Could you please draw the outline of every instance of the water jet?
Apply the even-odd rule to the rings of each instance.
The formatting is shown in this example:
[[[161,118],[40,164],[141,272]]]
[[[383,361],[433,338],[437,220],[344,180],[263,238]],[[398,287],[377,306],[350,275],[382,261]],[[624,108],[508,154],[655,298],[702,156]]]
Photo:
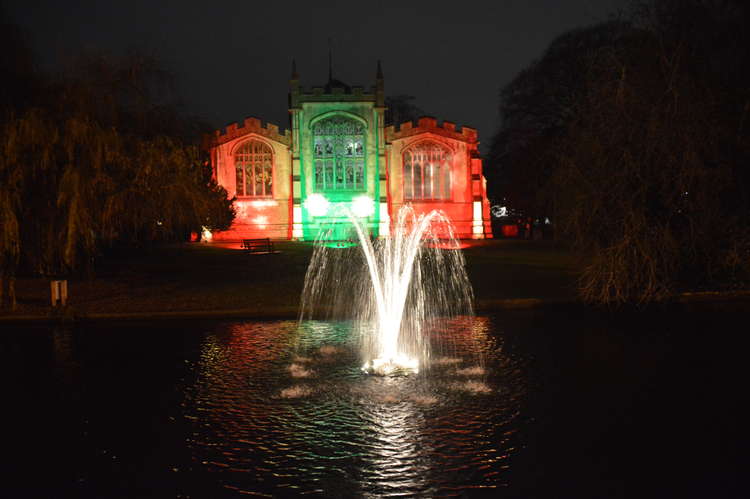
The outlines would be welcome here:
[[[345,212],[353,233],[350,239],[358,244],[339,247],[331,241],[332,234],[341,232],[332,228],[321,229],[306,275],[301,308],[301,319],[314,317],[324,311],[333,317],[353,319],[358,335],[363,362],[362,369],[370,374],[393,375],[419,372],[422,366],[428,365],[434,349],[444,350],[450,346],[430,341],[430,331],[445,329],[445,322],[452,317],[472,314],[473,292],[466,273],[463,255],[449,219],[439,210],[419,214],[407,204],[397,214],[391,233],[376,240],[371,239],[366,223],[350,211]]]

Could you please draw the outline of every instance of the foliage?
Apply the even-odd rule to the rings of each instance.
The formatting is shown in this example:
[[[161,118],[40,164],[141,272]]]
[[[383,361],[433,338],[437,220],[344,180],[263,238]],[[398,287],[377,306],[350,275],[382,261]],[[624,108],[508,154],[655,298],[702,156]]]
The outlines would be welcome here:
[[[513,84],[505,89],[503,105],[510,118],[501,134],[524,139],[497,137],[496,142],[506,169],[529,173],[528,182],[536,188],[543,202],[527,199],[529,204],[553,212],[557,232],[588,258],[580,279],[581,297],[592,303],[646,302],[665,299],[682,290],[741,286],[750,283],[750,233],[745,222],[750,214],[750,177],[746,168],[750,146],[745,125],[750,99],[745,82],[750,65],[746,31],[749,11],[737,2],[684,1],[680,2],[654,0],[635,4],[631,23],[617,25],[617,35],[592,46],[592,50],[570,51],[570,66],[577,72],[576,85],[555,86],[556,78],[547,72],[552,65],[531,79],[533,83],[516,82],[534,106],[511,93]],[[551,82],[553,90],[543,92],[554,97],[547,103],[534,97],[534,88]],[[542,163],[536,170],[527,166],[535,161]]]
[[[424,111],[413,103],[416,97],[409,95],[402,95],[387,96],[385,100],[386,109],[384,119],[386,126],[393,125],[397,126],[408,121],[416,122],[420,117],[425,115]]]
[[[499,113],[502,118],[502,125],[491,141],[487,168],[489,196],[495,200],[505,199],[504,203],[519,211],[534,215],[549,215],[552,208],[547,198],[541,195],[543,187],[548,181],[555,165],[557,144],[580,109],[580,102],[586,90],[586,83],[582,76],[586,71],[588,61],[598,53],[610,49],[631,27],[623,21],[613,21],[586,28],[576,29],[562,35],[553,41],[542,56],[516,76],[500,93]]]
[[[58,78],[38,79],[38,91],[31,106],[6,111],[0,124],[0,259],[3,275],[8,277],[10,303],[14,305],[13,277],[22,264],[34,272],[48,276],[65,275],[87,269],[102,247],[117,244],[145,244],[160,241],[183,240],[204,226],[212,230],[228,229],[234,215],[226,191],[211,180],[210,170],[197,145],[199,127],[178,112],[169,87],[161,84],[168,79],[151,58],[133,54],[120,61],[99,57],[85,57]]]

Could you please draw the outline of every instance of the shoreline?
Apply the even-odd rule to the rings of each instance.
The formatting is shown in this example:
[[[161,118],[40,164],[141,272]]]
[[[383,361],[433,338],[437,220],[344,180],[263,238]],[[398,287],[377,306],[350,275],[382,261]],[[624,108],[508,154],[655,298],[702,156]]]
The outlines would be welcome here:
[[[73,311],[45,315],[33,314],[0,316],[0,325],[80,324],[113,321],[156,321],[179,320],[236,320],[240,319],[268,321],[277,320],[298,320],[300,316],[299,306],[270,307],[262,310],[249,308],[235,309],[203,310],[198,309],[154,312],[110,312],[77,314]],[[603,307],[588,306],[577,300],[544,299],[536,298],[515,298],[513,299],[488,299],[478,300],[473,307],[476,314],[490,313],[507,310],[539,310],[556,307],[580,307],[595,310],[607,309]],[[704,292],[684,292],[662,305],[679,305],[744,302],[750,300],[750,291],[735,291],[727,292],[708,291]]]

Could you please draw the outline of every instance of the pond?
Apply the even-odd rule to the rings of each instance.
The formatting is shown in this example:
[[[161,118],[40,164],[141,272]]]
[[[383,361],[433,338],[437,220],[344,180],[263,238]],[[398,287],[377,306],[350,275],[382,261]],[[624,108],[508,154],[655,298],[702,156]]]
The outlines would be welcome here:
[[[379,497],[741,497],[746,491],[747,447],[745,369],[747,314],[741,306],[619,314],[572,309],[504,312],[486,316],[459,318],[431,336],[436,345],[432,361],[415,375],[382,377],[365,374],[348,322],[168,322],[77,325],[73,327],[3,327],[0,337],[5,425],[2,497],[242,497],[246,496]]]

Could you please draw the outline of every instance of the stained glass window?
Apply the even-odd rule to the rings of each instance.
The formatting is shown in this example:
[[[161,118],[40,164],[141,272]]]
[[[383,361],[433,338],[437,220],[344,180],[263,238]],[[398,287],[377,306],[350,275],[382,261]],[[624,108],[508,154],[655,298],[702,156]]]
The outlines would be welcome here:
[[[234,157],[235,162],[237,194],[238,197],[266,197],[272,195],[273,159],[271,148],[260,141],[252,140],[241,145],[237,150]]]
[[[315,185],[316,190],[361,190],[365,188],[364,180],[365,146],[364,136],[365,128],[360,122],[340,116],[335,116],[317,122],[313,127],[313,146]]]
[[[451,198],[451,169],[452,155],[448,149],[434,142],[423,142],[416,146],[408,149],[403,155],[403,170],[404,196],[405,200],[443,200]]]

